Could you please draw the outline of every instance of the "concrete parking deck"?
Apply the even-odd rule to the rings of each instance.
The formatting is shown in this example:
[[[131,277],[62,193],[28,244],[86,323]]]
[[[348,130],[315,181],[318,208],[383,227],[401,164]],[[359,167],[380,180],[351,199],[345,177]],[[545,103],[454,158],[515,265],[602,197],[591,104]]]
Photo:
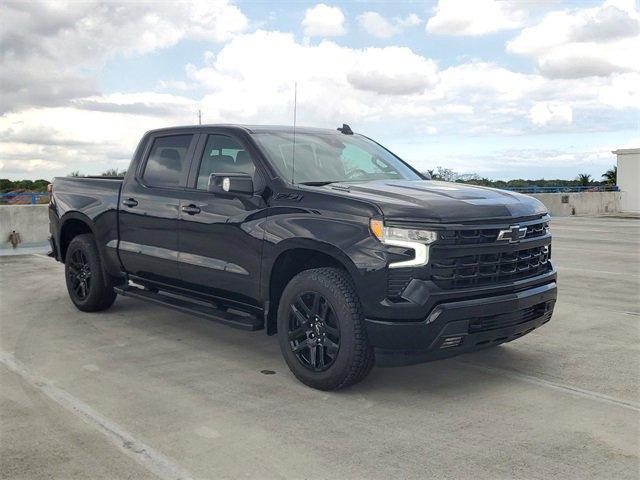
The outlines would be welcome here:
[[[398,369],[375,369],[365,382],[340,393],[317,392],[302,385],[287,371],[276,341],[260,332],[248,333],[126,298],[119,298],[112,309],[95,315],[78,312],[68,299],[63,280],[63,267],[45,256],[0,257],[0,433],[2,478],[120,479],[165,478],[308,478],[464,478],[485,479],[508,478],[637,479],[640,468],[640,303],[640,221],[632,219],[572,217],[553,220],[553,258],[559,270],[560,297],[553,320],[544,327],[515,342],[493,349],[449,360]]]

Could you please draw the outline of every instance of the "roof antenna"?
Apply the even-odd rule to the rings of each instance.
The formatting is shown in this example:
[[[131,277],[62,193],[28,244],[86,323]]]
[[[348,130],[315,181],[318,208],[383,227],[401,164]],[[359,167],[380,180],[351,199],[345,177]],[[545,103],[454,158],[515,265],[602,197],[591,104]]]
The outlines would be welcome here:
[[[198,111],[198,124],[201,125],[202,125],[202,113],[200,109]]]
[[[294,183],[295,167],[295,158],[296,136],[297,110],[297,81],[294,84],[294,101],[293,124],[293,135],[292,158],[292,183]]]

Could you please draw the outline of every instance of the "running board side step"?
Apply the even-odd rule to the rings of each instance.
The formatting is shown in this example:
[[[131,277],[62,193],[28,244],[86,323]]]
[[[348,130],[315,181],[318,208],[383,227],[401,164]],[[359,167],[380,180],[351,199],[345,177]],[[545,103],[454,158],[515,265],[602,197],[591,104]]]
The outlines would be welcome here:
[[[131,286],[125,287],[115,287],[114,290],[117,294],[134,298],[153,303],[186,313],[225,324],[231,327],[249,331],[255,331],[263,328],[263,321],[253,316],[247,316],[239,315],[215,308],[215,307],[193,302],[176,296],[157,293]]]

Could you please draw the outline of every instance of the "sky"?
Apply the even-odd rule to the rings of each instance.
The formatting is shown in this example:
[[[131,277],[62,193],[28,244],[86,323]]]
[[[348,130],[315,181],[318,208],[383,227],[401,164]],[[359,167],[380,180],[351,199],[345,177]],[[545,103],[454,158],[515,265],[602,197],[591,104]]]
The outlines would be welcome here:
[[[597,179],[616,162],[611,149],[640,147],[640,7],[636,0],[579,1],[483,0],[308,2],[288,1],[73,2],[3,1],[0,5],[0,178],[21,179],[51,178],[75,171],[95,175],[111,168],[126,169],[141,134],[153,128],[197,123],[199,109],[204,123],[292,124],[294,87],[297,83],[297,125],[336,128],[347,122],[353,130],[373,138],[422,171],[442,167],[495,179],[575,178],[578,173],[589,173]]]

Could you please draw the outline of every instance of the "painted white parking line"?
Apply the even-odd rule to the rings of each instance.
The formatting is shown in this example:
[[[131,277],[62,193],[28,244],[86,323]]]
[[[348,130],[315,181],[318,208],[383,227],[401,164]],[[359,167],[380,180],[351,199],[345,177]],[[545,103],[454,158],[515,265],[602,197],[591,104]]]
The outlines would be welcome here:
[[[561,271],[564,270],[583,272],[597,276],[602,274],[607,275],[611,275],[629,277],[640,277],[640,274],[631,273],[625,272],[619,272],[589,269],[573,267],[569,267],[555,264],[556,268]]]
[[[125,454],[162,479],[167,480],[191,480],[192,478],[190,474],[170,459],[134,437],[118,425],[101,415],[83,402],[64,391],[50,384],[50,382],[33,374],[10,354],[0,351],[0,363],[21,377],[37,390],[59,405],[93,426],[104,435]]]
[[[529,375],[504,369],[457,360],[459,364],[487,373],[505,376],[512,379],[518,380],[576,396],[600,402],[614,405],[635,411],[640,412],[640,405],[636,402],[620,399],[596,392],[539,378]]]
[[[573,253],[577,253],[583,255],[586,253],[593,253],[602,256],[603,252],[610,256],[622,256],[626,258],[628,255],[630,253],[621,249],[617,250],[610,248],[605,250],[601,249],[591,249],[580,247],[579,248],[572,244],[562,245],[564,244],[558,243],[552,243],[552,251],[563,250],[567,250]],[[553,261],[553,254],[552,259]]]

